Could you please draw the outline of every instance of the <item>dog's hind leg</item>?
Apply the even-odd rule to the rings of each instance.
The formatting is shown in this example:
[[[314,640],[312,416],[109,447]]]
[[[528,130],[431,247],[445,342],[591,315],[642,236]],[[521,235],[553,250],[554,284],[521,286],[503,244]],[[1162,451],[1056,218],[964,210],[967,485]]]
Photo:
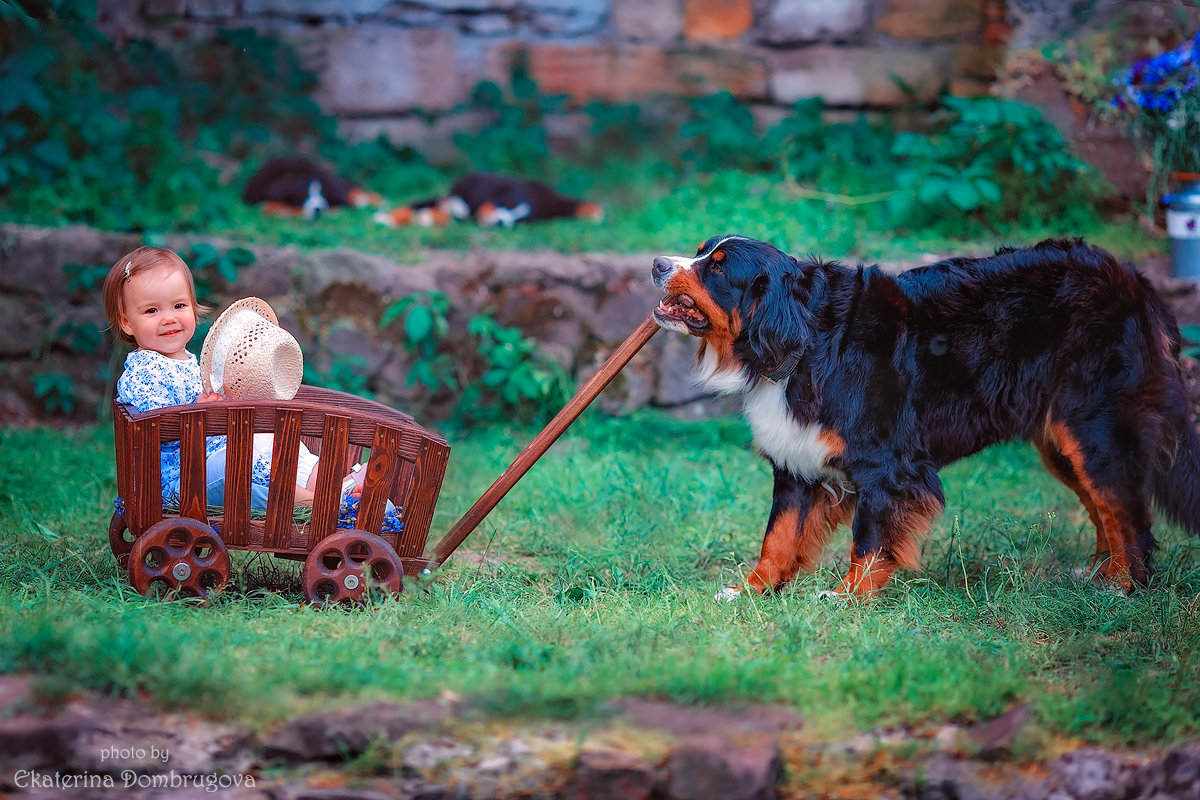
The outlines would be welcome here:
[[[1047,470],[1057,479],[1074,492],[1087,512],[1096,532],[1096,550],[1094,554],[1091,568],[1094,573],[1108,558],[1110,548],[1102,519],[1090,492],[1084,487],[1071,462],[1048,438],[1043,436],[1033,441]]]
[[[783,470],[776,469],[773,502],[759,560],[746,579],[746,586],[760,593],[781,586],[794,578],[801,569],[811,571],[819,559],[825,543],[832,530],[852,518],[855,505],[854,496],[844,490],[802,480]]]
[[[1109,431],[1097,431],[1095,422],[1073,426],[1061,421],[1051,421],[1046,427],[1044,437],[1048,447],[1056,453],[1054,464],[1068,464],[1073,482],[1056,473],[1082,500],[1097,529],[1096,560],[1099,564],[1099,574],[1104,580],[1120,586],[1127,592],[1147,582],[1149,576],[1151,555],[1155,545],[1151,529],[1152,516],[1148,507],[1144,455],[1114,443],[1122,440]]]

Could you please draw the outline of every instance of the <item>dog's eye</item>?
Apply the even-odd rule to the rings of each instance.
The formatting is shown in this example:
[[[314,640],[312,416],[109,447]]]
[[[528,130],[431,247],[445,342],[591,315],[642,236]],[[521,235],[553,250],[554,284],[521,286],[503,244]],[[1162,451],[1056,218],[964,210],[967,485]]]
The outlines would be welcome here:
[[[720,264],[725,259],[725,254],[723,250],[715,250],[710,257],[710,266],[711,270],[719,274],[723,274]]]

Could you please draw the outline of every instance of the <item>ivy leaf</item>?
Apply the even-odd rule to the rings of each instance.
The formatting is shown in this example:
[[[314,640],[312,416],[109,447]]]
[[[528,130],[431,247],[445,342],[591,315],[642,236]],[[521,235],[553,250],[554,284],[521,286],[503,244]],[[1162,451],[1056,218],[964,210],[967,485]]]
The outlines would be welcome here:
[[[246,267],[255,262],[256,258],[255,253],[244,247],[235,247],[228,250],[225,257],[233,264],[237,267]]]
[[[405,331],[408,341],[415,344],[425,340],[433,330],[433,320],[431,312],[427,307],[418,305],[412,308],[405,321]]]
[[[215,263],[220,259],[216,249],[212,244],[205,242],[196,243],[192,248],[193,269],[201,269]]]
[[[40,114],[45,112],[49,107],[49,102],[44,92],[34,81],[23,77],[9,76],[0,81],[0,115],[6,116],[23,105]]]
[[[959,181],[949,184],[948,196],[951,202],[957,207],[965,211],[973,210],[980,206],[980,194],[971,183]]]
[[[47,166],[57,169],[63,169],[70,163],[71,157],[67,147],[59,139],[48,139],[37,143],[31,150],[32,156]]]
[[[412,296],[407,296],[390,304],[383,312],[380,319],[380,328],[386,327],[403,316],[408,309],[412,306],[415,300]]]
[[[987,203],[996,204],[1001,201],[1001,191],[998,185],[992,180],[985,178],[977,178],[973,180],[973,185],[980,195]]]

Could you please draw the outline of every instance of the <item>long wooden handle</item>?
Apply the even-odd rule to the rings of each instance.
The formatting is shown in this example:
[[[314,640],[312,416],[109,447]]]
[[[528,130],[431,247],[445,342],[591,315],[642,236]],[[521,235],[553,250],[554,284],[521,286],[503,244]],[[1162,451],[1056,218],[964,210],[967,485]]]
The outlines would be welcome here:
[[[600,368],[578,391],[575,395],[438,543],[435,548],[431,566],[441,565],[457,549],[507,493],[580,415],[660,328],[650,315],[627,338],[609,357]]]

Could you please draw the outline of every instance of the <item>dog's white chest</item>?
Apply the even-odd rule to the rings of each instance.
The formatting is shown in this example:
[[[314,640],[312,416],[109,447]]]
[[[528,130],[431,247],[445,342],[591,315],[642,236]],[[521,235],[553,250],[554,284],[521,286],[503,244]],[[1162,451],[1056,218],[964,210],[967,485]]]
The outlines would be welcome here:
[[[838,472],[827,465],[831,454],[827,441],[821,436],[823,429],[818,423],[798,424],[791,414],[786,402],[783,385],[768,381],[762,381],[744,396],[743,403],[744,412],[753,432],[756,443],[762,452],[778,467],[808,481],[835,479],[841,478]]]

